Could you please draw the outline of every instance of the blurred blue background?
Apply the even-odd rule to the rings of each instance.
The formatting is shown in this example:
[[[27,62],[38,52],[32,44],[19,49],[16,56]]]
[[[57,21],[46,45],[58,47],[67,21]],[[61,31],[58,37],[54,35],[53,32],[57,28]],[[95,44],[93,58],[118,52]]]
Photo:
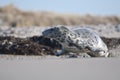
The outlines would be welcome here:
[[[13,4],[21,9],[26,10],[36,10],[34,11],[38,10],[47,11],[51,11],[63,13],[68,13],[83,14],[88,14],[103,15],[119,15],[120,13],[120,0],[0,0],[0,6],[4,6],[8,4]]]

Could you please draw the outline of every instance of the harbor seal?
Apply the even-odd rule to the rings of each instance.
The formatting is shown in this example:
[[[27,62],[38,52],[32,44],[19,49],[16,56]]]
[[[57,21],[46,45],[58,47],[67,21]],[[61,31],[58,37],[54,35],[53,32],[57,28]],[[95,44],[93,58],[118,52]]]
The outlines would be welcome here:
[[[86,28],[82,28],[75,30],[71,30],[67,28],[66,27],[61,25],[62,26],[57,26],[46,30],[42,32],[43,36],[56,39],[58,41],[62,44],[63,48],[63,51],[69,52],[80,53],[86,53],[93,57],[107,57],[109,55],[107,46],[106,45],[99,36],[99,35],[90,29]]]

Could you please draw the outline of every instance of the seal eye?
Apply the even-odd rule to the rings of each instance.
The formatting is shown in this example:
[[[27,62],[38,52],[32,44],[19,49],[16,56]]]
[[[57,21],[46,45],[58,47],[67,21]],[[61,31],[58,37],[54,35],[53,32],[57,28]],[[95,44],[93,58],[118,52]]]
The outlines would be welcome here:
[[[73,46],[73,44],[71,43],[67,44],[70,46]]]

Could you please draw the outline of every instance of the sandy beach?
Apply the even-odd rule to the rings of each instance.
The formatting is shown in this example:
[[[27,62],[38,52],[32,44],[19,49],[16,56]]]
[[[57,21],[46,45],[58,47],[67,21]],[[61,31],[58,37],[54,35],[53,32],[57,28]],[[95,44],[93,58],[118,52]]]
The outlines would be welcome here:
[[[120,68],[119,70],[120,64],[120,59],[118,58],[91,58],[87,59],[41,59],[35,60],[31,59],[27,60],[0,60],[0,80],[39,80],[37,79],[42,80],[82,80],[80,79],[85,80],[119,80],[120,78],[119,73],[120,75]]]

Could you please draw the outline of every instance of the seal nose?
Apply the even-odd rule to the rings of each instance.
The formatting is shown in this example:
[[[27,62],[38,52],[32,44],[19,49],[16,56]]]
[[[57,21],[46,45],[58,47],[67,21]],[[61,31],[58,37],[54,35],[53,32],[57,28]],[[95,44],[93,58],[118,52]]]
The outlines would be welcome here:
[[[45,36],[50,33],[48,32],[50,31],[46,30],[42,32],[42,35]]]
[[[43,34],[41,35],[45,35],[45,31],[41,33]]]

